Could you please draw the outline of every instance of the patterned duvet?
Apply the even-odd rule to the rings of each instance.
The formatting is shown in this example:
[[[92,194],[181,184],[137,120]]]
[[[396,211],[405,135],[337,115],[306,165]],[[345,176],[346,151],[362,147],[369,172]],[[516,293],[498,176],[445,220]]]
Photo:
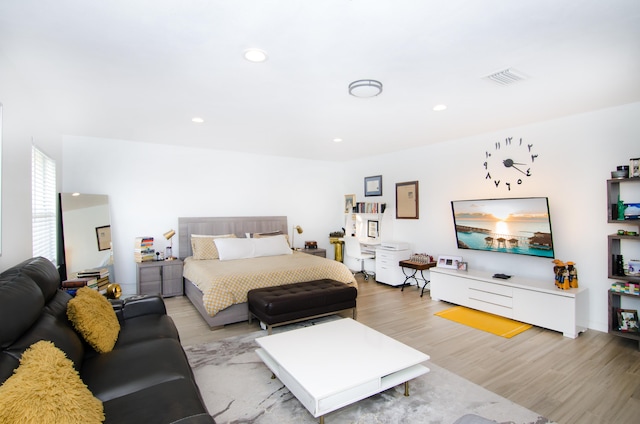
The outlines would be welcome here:
[[[300,252],[293,252],[293,254],[245,259],[222,261],[218,259],[210,260],[195,260],[191,257],[186,258],[183,275],[197,286],[203,293],[203,302],[208,314],[212,316],[231,305],[247,302],[247,292],[252,289],[328,278],[358,287],[352,272],[343,263]]]

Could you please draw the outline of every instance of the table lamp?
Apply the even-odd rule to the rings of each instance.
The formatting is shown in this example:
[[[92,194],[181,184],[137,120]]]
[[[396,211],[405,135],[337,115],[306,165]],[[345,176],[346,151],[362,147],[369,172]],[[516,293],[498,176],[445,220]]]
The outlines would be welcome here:
[[[295,237],[295,233],[302,234],[303,232],[303,230],[301,226],[298,225],[293,227],[291,242],[291,247],[294,251],[295,250],[294,241]]]
[[[163,234],[164,238],[168,240],[169,240],[170,244],[171,245],[166,248],[165,260],[174,260],[175,258],[172,254],[172,237],[175,235],[175,231],[172,229]]]

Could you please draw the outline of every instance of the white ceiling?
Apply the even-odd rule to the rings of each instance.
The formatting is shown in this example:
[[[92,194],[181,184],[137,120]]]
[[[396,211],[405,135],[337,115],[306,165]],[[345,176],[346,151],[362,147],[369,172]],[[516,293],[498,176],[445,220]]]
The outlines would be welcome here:
[[[379,154],[588,111],[640,101],[640,0],[115,0],[0,0],[0,66],[10,66],[23,78],[20,82],[50,111],[62,134],[100,137],[241,151],[324,160],[340,160]],[[352,98],[346,90],[351,81],[370,78],[384,83],[382,95],[368,99]],[[531,78],[506,87],[483,80],[483,76],[511,67]],[[243,50],[253,47],[265,50],[270,58],[262,64],[250,63],[243,58]],[[446,103],[448,110],[434,113],[433,105]],[[190,122],[195,115],[206,120],[202,125]]]

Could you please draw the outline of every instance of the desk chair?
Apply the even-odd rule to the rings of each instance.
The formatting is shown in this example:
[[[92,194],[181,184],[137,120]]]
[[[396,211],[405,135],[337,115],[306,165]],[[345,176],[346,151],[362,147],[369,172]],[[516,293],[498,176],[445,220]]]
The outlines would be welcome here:
[[[365,280],[368,280],[370,276],[374,276],[376,274],[368,272],[364,268],[364,263],[366,259],[375,259],[375,254],[363,253],[361,249],[361,245],[359,241],[356,237],[352,237],[344,236],[345,250],[345,256],[350,257],[357,260],[360,264],[360,270],[356,271],[352,271],[355,277],[359,273],[363,274]]]

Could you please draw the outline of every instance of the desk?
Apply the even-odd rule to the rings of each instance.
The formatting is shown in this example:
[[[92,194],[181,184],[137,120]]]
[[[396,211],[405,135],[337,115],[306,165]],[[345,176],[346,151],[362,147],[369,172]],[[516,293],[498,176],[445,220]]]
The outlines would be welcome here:
[[[420,296],[422,297],[425,289],[429,281],[424,277],[423,272],[424,270],[429,269],[436,266],[436,262],[427,263],[419,262],[415,262],[407,260],[401,260],[399,264],[406,278],[402,285],[401,291],[403,291],[405,285],[410,285],[409,282],[412,279],[416,281],[417,287],[420,290],[420,285],[419,280],[422,280],[424,283]],[[416,275],[420,271],[420,278]]]

